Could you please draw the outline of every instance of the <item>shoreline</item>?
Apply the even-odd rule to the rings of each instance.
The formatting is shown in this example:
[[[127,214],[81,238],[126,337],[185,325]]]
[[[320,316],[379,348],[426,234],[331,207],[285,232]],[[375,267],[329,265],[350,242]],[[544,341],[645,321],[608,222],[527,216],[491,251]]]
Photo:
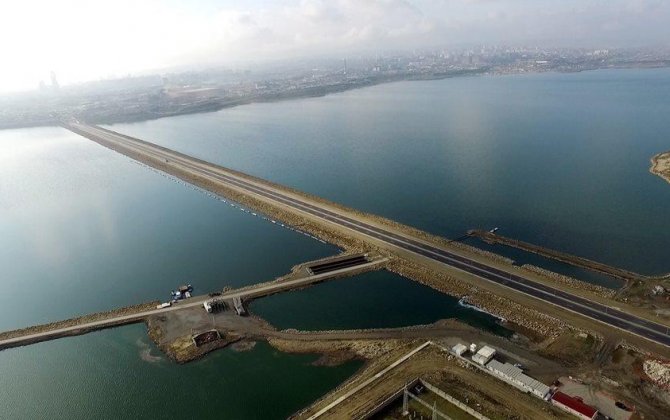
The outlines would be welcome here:
[[[271,103],[292,100],[323,97],[337,93],[385,84],[407,81],[417,81],[440,80],[451,78],[486,75],[490,68],[486,67],[479,69],[458,70],[453,72],[418,75],[410,75],[390,76],[373,79],[368,78],[347,83],[343,82],[336,84],[303,88],[298,90],[273,93],[268,93],[228,99],[222,98],[215,98],[207,102],[185,107],[180,109],[158,113],[154,113],[147,111],[142,111],[134,115],[112,115],[100,117],[85,117],[77,115],[72,116],[92,124],[99,125],[109,125],[142,122],[177,116],[216,112],[233,107],[258,103]],[[33,122],[7,124],[5,125],[0,124],[0,130],[42,127],[62,126],[62,119],[41,119]]]
[[[333,85],[311,87],[298,90],[268,94],[252,95],[246,97],[226,99],[220,98],[180,109],[161,113],[141,112],[135,115],[115,116],[96,118],[79,118],[92,124],[99,125],[129,124],[156,120],[164,118],[215,112],[234,107],[259,103],[271,103],[292,100],[323,97],[333,94],[391,83],[442,80],[461,77],[488,76],[492,77],[536,75],[548,73],[559,74],[575,74],[603,70],[643,70],[663,68],[670,68],[670,63],[649,65],[623,65],[571,70],[552,69],[530,72],[498,72],[488,66],[478,69],[467,69],[451,72],[420,75],[402,75],[391,76],[375,79],[365,79],[350,83],[341,83]],[[32,122],[0,124],[0,130],[60,126],[63,122],[59,119],[41,119]]]
[[[650,159],[651,165],[649,172],[663,179],[670,184],[670,151],[665,151],[655,155]]]

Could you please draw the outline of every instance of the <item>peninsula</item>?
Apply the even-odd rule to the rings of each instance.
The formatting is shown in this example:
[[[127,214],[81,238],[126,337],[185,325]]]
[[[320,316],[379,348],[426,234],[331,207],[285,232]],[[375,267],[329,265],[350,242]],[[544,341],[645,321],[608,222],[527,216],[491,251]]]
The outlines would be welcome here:
[[[651,164],[650,172],[662,178],[670,183],[670,151],[666,151],[658,154],[652,157],[651,160],[652,166]]]

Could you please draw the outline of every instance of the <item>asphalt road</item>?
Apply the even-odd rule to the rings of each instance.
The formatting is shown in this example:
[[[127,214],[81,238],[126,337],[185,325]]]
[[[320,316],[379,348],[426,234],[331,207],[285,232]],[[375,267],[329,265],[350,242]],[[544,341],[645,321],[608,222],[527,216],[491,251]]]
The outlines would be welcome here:
[[[416,239],[374,226],[300,199],[273,188],[237,175],[226,169],[138,139],[98,127],[82,125],[73,125],[74,131],[86,136],[95,141],[112,142],[126,149],[166,161],[171,165],[204,178],[243,190],[249,194],[282,204],[300,212],[306,213],[398,248],[405,250],[463,271],[590,318],[619,329],[632,333],[663,345],[670,346],[669,328],[664,326],[540,283],[528,279],[424,243]]]

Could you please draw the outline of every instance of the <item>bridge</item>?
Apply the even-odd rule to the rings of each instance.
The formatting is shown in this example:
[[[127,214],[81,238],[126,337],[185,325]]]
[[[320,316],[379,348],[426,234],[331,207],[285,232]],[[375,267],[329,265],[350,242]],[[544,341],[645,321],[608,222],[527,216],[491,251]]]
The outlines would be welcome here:
[[[446,245],[433,243],[418,234],[412,234],[405,230],[376,222],[360,213],[243,173],[222,167],[149,142],[99,127],[76,123],[68,123],[66,128],[104,146],[150,166],[217,194],[237,195],[249,198],[258,203],[314,223],[335,234],[348,237],[388,251],[393,254],[425,267],[448,270],[449,274],[458,273],[465,279],[483,280],[501,293],[513,291],[512,296],[532,297],[529,302],[541,302],[546,309],[546,303],[560,309],[567,316],[577,314],[590,320],[617,329],[625,334],[633,334],[666,347],[670,346],[669,327],[651,320],[542,283],[522,275],[518,271],[502,268],[499,264]]]
[[[48,328],[48,324],[44,326],[44,330],[33,333],[20,333],[4,339],[0,338],[0,350],[17,347],[67,336],[81,335],[90,332],[113,327],[135,323],[142,322],[149,316],[201,306],[206,301],[212,298],[208,295],[202,295],[178,302],[166,308],[146,310],[126,315],[112,316],[90,322],[80,323],[60,328]],[[302,288],[325,281],[349,275],[358,272],[377,269],[387,262],[389,258],[379,257],[373,257],[369,259],[360,259],[358,264],[340,268],[320,274],[307,274],[294,279],[266,282],[227,292],[220,295],[217,299],[235,302],[234,306],[238,315],[244,315],[243,300],[255,299],[290,290]],[[11,332],[1,333],[0,337]]]

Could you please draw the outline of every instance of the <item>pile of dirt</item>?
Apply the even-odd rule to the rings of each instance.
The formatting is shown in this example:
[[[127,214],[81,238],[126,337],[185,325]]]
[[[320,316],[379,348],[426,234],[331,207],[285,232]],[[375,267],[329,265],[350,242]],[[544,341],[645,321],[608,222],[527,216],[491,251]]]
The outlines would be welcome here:
[[[169,343],[160,345],[159,348],[171,359],[177,363],[182,364],[198,359],[215,350],[226,347],[242,339],[242,337],[238,335],[230,333],[222,334],[220,333],[221,337],[220,339],[208,342],[196,347],[192,336],[183,336]]]
[[[666,388],[670,387],[670,362],[651,359],[644,361],[643,365],[644,373],[659,386]]]
[[[577,332],[569,330],[559,336],[549,340],[543,344],[542,348],[538,349],[537,353],[544,356],[557,361],[566,366],[573,367],[588,363],[594,361],[601,343],[597,338],[592,335]]]

